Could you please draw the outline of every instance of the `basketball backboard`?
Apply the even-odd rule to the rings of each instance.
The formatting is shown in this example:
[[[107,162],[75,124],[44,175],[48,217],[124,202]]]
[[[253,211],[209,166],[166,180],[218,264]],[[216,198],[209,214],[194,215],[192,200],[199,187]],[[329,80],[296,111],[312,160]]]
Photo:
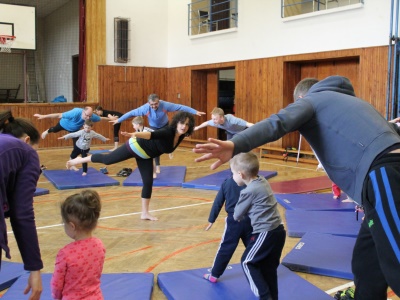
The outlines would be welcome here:
[[[12,48],[13,49],[36,50],[36,12],[35,7],[15,5],[5,4],[0,4],[0,35],[5,35],[16,36],[15,42],[13,43]]]

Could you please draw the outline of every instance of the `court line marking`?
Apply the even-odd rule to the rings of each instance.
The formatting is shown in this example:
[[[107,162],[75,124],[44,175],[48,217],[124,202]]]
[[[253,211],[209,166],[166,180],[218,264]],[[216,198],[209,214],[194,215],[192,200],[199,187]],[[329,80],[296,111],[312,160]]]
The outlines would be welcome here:
[[[208,204],[212,204],[214,202],[212,201],[208,202],[205,202],[194,204],[185,205],[172,207],[154,210],[149,211],[151,212],[157,212],[171,210],[185,208],[191,207]],[[132,213],[115,215],[113,216],[100,217],[99,220],[103,220],[115,218],[128,216],[137,215],[141,214],[141,212],[134,212]],[[36,227],[37,230],[63,226],[65,225],[62,222],[61,224],[57,224],[44,226]],[[12,234],[13,232],[14,231],[10,231],[6,233],[8,234]]]

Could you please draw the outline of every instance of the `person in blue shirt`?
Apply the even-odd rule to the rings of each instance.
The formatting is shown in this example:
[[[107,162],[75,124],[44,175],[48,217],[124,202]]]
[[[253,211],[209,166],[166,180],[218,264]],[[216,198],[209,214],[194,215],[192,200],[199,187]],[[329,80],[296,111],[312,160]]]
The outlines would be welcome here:
[[[33,116],[38,118],[38,120],[49,118],[56,118],[60,119],[58,123],[53,127],[51,127],[43,132],[41,136],[44,140],[49,133],[56,133],[63,130],[67,131],[70,133],[75,132],[80,130],[86,120],[90,120],[93,122],[98,122],[102,119],[97,115],[93,113],[93,109],[90,107],[86,107],[84,108],[75,108],[66,112],[62,113],[56,113],[44,115],[40,114],[36,114]],[[73,144],[75,145],[78,139],[77,137],[73,139]]]
[[[140,116],[146,116],[148,119],[149,127],[154,130],[160,129],[167,126],[169,121],[167,112],[182,111],[187,112],[196,115],[200,116],[205,114],[204,112],[200,112],[190,107],[184,105],[171,103],[160,99],[157,94],[150,94],[148,97],[148,102],[140,107],[130,111],[126,113],[120,117],[116,117],[110,122],[115,125],[121,123],[126,120],[133,117]],[[160,157],[155,157],[156,167],[156,173],[160,173]]]

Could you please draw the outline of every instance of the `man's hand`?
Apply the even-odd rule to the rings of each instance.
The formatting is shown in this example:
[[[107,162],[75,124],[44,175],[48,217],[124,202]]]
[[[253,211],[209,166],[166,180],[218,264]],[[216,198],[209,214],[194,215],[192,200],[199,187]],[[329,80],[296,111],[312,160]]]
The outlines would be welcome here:
[[[45,117],[45,115],[38,114],[34,114],[34,117],[37,117],[40,121],[40,119],[44,119]]]
[[[193,150],[193,152],[198,153],[206,153],[199,158],[195,159],[196,162],[200,162],[211,159],[215,158],[219,159],[211,165],[211,169],[213,170],[217,168],[231,159],[233,154],[234,146],[233,142],[229,141],[222,141],[217,139],[209,138],[209,143],[203,144],[197,144]]]

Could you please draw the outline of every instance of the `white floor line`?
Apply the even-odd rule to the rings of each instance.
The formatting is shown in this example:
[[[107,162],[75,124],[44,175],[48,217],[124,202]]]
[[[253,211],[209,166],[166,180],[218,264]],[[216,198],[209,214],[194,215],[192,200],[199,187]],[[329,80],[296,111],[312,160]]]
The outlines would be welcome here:
[[[150,212],[157,212],[171,210],[185,208],[202,205],[208,204],[212,204],[213,203],[211,200],[210,202],[206,202],[195,204],[185,205],[167,208],[155,210],[151,210]],[[140,213],[142,212],[132,212],[134,213],[123,214],[111,216],[103,217],[99,218],[99,220],[104,220],[114,218],[129,216],[142,214]],[[63,226],[64,224],[60,223],[62,224],[56,224],[52,225],[42,226],[36,228],[37,230]],[[14,232],[10,231],[6,233],[8,234],[12,234]]]

